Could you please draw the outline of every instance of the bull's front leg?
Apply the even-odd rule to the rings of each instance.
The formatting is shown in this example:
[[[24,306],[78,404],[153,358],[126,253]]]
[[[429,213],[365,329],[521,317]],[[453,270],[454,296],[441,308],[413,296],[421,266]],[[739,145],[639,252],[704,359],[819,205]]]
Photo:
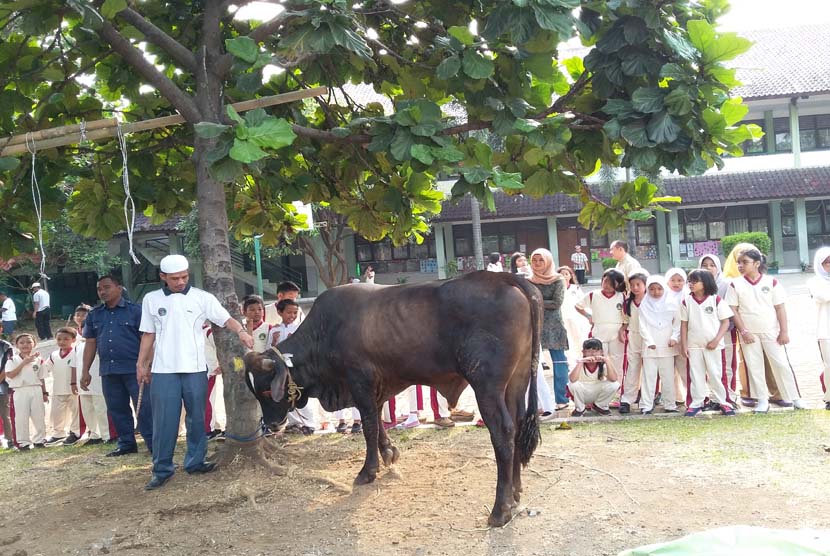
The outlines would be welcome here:
[[[380,419],[382,405],[379,406],[369,393],[375,390],[370,385],[361,383],[353,385],[352,394],[355,404],[361,415],[364,437],[366,444],[366,455],[364,465],[355,479],[355,484],[360,485],[373,482],[376,478],[379,467],[379,431],[383,432],[382,424]]]
[[[392,445],[391,441],[386,431],[383,426],[380,426],[378,432],[379,452],[385,466],[389,466],[397,462],[399,458],[400,454],[398,449]],[[382,415],[382,410],[379,410],[379,415]]]

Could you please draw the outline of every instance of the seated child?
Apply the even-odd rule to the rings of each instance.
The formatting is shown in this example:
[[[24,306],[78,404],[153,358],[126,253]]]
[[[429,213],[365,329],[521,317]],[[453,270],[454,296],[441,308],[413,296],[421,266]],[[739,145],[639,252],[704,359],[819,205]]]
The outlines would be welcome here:
[[[568,388],[574,400],[575,406],[572,416],[577,417],[582,416],[587,404],[592,404],[595,412],[601,415],[610,415],[609,404],[619,387],[618,376],[611,359],[603,353],[603,342],[595,337],[585,341],[582,346],[583,357],[577,361],[576,365],[569,375],[569,381]]]

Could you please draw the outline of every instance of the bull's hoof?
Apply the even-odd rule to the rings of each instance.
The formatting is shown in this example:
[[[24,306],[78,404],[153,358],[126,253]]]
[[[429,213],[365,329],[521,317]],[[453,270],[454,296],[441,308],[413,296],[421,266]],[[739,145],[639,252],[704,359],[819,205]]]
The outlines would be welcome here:
[[[354,484],[357,485],[363,485],[371,483],[375,481],[376,477],[376,471],[369,471],[364,468],[360,472],[355,479]]]
[[[507,509],[500,511],[496,511],[495,508],[488,518],[488,526],[493,527],[502,527],[511,521],[511,512]]]
[[[520,502],[522,489],[514,489],[513,494],[514,506]]]
[[[381,451],[381,455],[384,465],[388,466],[394,464],[399,460],[400,454],[399,450],[395,446],[391,446],[386,449]]]

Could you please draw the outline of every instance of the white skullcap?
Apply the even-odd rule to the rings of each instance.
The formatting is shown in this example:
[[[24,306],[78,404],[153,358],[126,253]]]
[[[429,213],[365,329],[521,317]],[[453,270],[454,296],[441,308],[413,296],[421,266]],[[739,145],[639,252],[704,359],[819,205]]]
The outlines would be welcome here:
[[[42,287],[40,283],[38,282],[32,283],[31,288],[39,287],[38,288]]]
[[[174,254],[163,257],[160,262],[160,268],[161,272],[168,274],[180,272],[188,270],[189,266],[188,261],[183,255]]]

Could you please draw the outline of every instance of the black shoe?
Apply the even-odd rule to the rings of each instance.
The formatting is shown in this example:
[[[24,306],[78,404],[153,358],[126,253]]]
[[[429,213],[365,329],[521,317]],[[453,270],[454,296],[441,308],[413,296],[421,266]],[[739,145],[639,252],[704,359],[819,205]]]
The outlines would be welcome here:
[[[46,447],[44,443],[34,443],[32,446],[36,449],[41,449]]]
[[[199,474],[210,473],[216,469],[216,463],[212,462],[205,461],[198,466],[190,470],[186,470],[188,474]]]
[[[224,435],[223,431],[217,429],[210,432],[206,435],[208,441],[219,440],[219,437]]]
[[[339,422],[335,429],[335,432],[340,433],[345,433],[348,429],[348,425],[344,422]]]
[[[111,445],[112,444],[116,444],[117,442],[117,438],[112,438],[106,441],[105,440],[105,444]]]
[[[159,476],[153,475],[151,479],[144,487],[144,491],[150,491],[159,488],[165,484],[171,477],[160,478]]]
[[[594,405],[594,411],[598,414],[602,416],[607,416],[611,414],[611,413],[610,409],[604,409]]]
[[[641,410],[641,415],[650,415],[652,414],[652,410]]]
[[[124,456],[124,455],[137,453],[137,447],[133,447],[131,448],[118,448],[106,454],[106,457],[115,457]],[[157,485],[160,486],[162,485]]]
[[[87,446],[97,445],[100,444],[104,444],[104,443],[103,439],[99,438],[91,438],[86,441],[84,445]]]
[[[362,427],[362,423],[354,423],[351,428],[350,431],[351,434],[358,434],[362,433],[363,429]],[[830,407],[827,408],[830,409]]]
[[[45,439],[42,444],[50,447],[62,445],[66,437],[58,437],[60,438],[53,437],[49,437]]]
[[[76,444],[80,439],[74,432],[70,432],[70,433],[64,440],[62,444],[65,446],[70,446]]]
[[[660,404],[662,400],[662,395],[661,393],[657,393],[654,399],[654,405],[656,406]]]
[[[301,426],[301,431],[303,435],[310,435],[314,434],[315,430],[314,428],[307,426]]]
[[[571,413],[571,417],[579,417],[583,416],[584,412],[584,410],[575,410]]]
[[[826,402],[825,407],[826,410],[830,410],[830,402]]]
[[[621,402],[620,404],[619,411],[620,414],[626,414],[630,413],[630,404],[625,402]]]

